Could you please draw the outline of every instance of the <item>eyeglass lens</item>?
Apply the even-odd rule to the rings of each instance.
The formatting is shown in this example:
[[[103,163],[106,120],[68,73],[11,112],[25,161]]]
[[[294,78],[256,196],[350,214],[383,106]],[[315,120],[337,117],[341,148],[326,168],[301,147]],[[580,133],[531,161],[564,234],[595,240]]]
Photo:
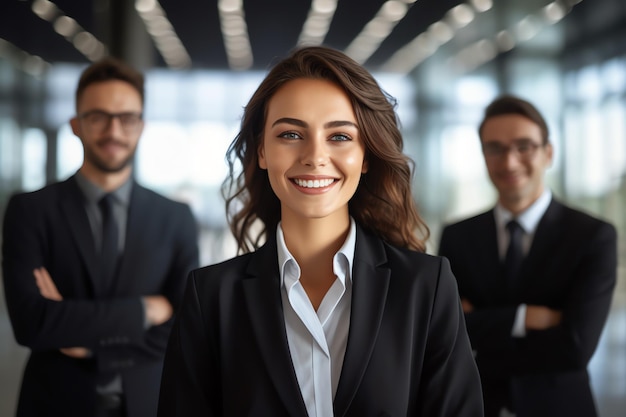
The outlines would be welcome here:
[[[521,140],[509,145],[505,145],[495,142],[483,143],[483,151],[487,156],[494,157],[503,157],[511,151],[517,156],[524,158],[531,157],[541,145],[529,140]]]
[[[100,131],[107,129],[110,125],[113,118],[118,118],[122,127],[126,131],[131,131],[135,129],[139,126],[142,119],[142,114],[134,112],[115,113],[110,113],[99,110],[94,110],[85,113],[80,116],[88,125],[92,129]]]

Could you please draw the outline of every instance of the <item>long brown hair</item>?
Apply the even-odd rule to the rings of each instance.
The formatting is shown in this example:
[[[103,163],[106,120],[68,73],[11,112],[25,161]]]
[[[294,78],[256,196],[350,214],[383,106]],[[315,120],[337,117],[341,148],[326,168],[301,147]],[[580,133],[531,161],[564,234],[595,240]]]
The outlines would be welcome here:
[[[275,65],[261,83],[245,108],[240,131],[231,144],[226,154],[229,167],[229,175],[222,185],[222,193],[226,201],[226,209],[229,223],[240,251],[245,252],[258,248],[269,231],[274,231],[281,217],[280,202],[271,188],[266,170],[259,168],[257,151],[262,142],[268,102],[280,87],[292,80],[304,78],[328,80],[341,87],[350,98],[366,150],[365,158],[368,162],[368,172],[362,176],[359,186],[349,203],[349,212],[360,225],[391,244],[424,252],[429,229],[419,215],[411,191],[411,181],[414,167],[411,159],[402,152],[403,143],[395,110],[395,100],[381,89],[371,74],[360,65],[344,54],[331,48],[317,46],[296,49],[286,58]],[[257,221],[261,221],[260,228],[254,228]]]

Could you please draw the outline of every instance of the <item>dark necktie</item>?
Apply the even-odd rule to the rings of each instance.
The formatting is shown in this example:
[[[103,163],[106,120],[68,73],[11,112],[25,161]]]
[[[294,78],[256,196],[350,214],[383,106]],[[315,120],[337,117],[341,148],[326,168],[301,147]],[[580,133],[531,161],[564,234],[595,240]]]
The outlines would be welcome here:
[[[101,253],[100,262],[100,275],[102,288],[108,290],[113,280],[118,258],[118,228],[113,211],[113,198],[111,194],[107,194],[100,200],[99,204],[102,214],[102,224],[103,228]]]
[[[507,282],[509,288],[516,288],[516,283],[523,257],[522,242],[523,229],[516,220],[512,220],[507,223],[506,227],[509,233],[510,238],[505,259],[505,275]]]

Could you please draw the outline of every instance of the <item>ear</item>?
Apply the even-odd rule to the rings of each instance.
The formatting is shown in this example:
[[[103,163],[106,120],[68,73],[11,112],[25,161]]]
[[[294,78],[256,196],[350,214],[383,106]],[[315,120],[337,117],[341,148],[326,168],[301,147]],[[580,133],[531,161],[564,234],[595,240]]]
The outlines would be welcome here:
[[[551,143],[549,143],[545,145],[546,157],[548,162],[548,166],[551,166],[553,161],[553,157],[554,149]]]
[[[145,127],[145,122],[142,118],[141,122],[141,126],[139,130],[138,137],[142,137],[141,136],[143,133],[143,131]]]
[[[362,174],[363,174],[367,173],[369,168],[369,164],[367,159],[364,159],[362,165]]]
[[[267,162],[264,155],[264,146],[263,141],[261,141],[257,149],[258,162],[259,168],[266,170],[267,168]]]
[[[81,137],[81,128],[80,123],[77,117],[72,117],[74,118],[70,119],[70,124],[72,131],[76,136]]]

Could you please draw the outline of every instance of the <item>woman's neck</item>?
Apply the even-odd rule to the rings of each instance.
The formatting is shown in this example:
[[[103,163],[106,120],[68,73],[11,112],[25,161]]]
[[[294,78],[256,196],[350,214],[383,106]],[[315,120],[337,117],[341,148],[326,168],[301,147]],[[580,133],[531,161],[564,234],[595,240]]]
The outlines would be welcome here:
[[[290,253],[294,256],[301,270],[300,282],[305,290],[314,309],[317,310],[325,295],[336,279],[333,269],[333,258],[345,241],[349,232],[350,224],[349,215],[344,221],[329,221],[329,219],[301,219],[292,222],[288,219],[283,219],[281,224],[286,245]]]
[[[283,218],[281,224],[287,247],[298,263],[301,268],[312,262],[328,261],[332,268],[332,259],[335,254],[343,244],[348,234],[350,226],[350,219],[346,214],[345,219],[336,220],[338,219],[293,219]],[[322,267],[318,262],[317,267]]]

